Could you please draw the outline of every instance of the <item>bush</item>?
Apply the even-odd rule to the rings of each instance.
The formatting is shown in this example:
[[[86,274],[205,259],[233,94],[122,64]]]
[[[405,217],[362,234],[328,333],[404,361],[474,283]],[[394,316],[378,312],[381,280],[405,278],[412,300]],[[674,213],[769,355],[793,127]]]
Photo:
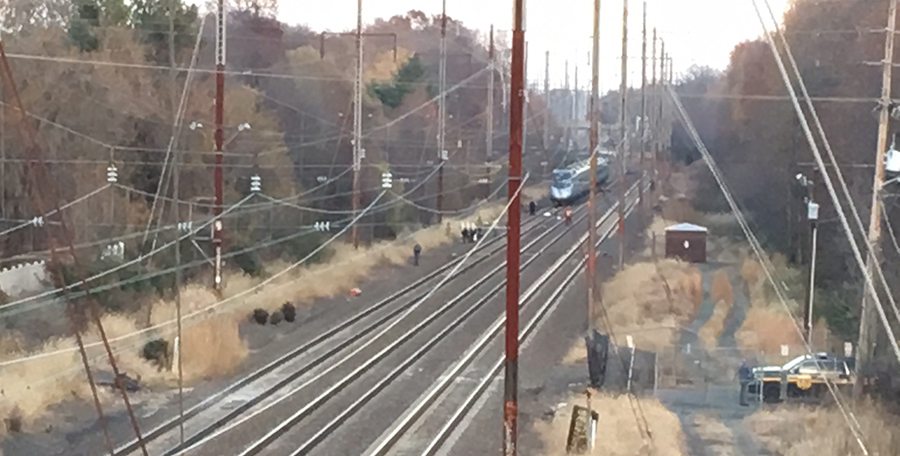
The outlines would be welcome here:
[[[269,317],[269,313],[265,310],[260,308],[258,308],[253,311],[252,316],[252,320],[261,325],[265,325],[267,322]]]
[[[283,320],[283,316],[281,312],[279,311],[275,311],[271,314],[270,319],[270,323],[273,325],[277,325]]]
[[[290,302],[286,302],[281,306],[281,311],[284,317],[285,321],[289,322],[291,323],[295,321],[296,317],[296,309],[294,305]]]

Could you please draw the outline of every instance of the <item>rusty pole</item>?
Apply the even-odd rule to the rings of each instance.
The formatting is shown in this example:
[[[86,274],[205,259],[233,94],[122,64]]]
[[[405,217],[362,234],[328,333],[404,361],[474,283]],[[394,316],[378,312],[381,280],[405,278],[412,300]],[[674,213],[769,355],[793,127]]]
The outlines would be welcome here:
[[[438,159],[438,169],[437,184],[438,188],[436,198],[437,221],[440,225],[442,221],[443,199],[443,184],[444,166],[448,157],[445,145],[446,103],[446,34],[447,17],[446,12],[446,0],[442,1],[441,29],[440,52],[439,75],[439,108]]]
[[[626,167],[626,149],[628,142],[628,134],[626,109],[627,101],[627,62],[628,54],[627,49],[628,27],[628,0],[623,0],[622,49],[621,57],[620,116],[621,142],[619,146],[619,164],[621,172],[621,176],[619,184],[619,200],[618,213],[619,255],[618,270],[622,269],[624,265],[625,247],[626,240],[624,230],[624,222],[625,217],[624,213],[627,165]]]
[[[359,175],[361,168],[361,162],[363,151],[361,142],[362,138],[362,86],[363,64],[362,21],[362,0],[358,0],[357,7],[356,51],[356,74],[354,90],[354,129],[353,152],[353,164],[352,205],[354,217],[358,214],[360,202]],[[358,232],[358,223],[352,224],[352,237],[354,248],[358,249],[359,245]]]
[[[220,218],[223,208],[223,150],[224,134],[223,130],[224,116],[224,95],[225,43],[226,24],[224,0],[218,0],[217,9],[216,42],[216,79],[215,128],[215,159],[214,176],[215,198],[214,215],[216,219],[213,226],[213,245],[215,250],[214,277],[214,290],[220,295],[222,288],[222,238],[223,224]]]
[[[489,81],[487,95],[487,105],[486,112],[487,118],[486,149],[485,160],[490,160],[493,152],[493,129],[494,123],[493,116],[494,110],[495,70],[494,28],[491,24],[489,43]]]
[[[651,115],[653,118],[653,124],[651,130],[652,139],[651,144],[652,153],[651,158],[652,163],[651,182],[651,199],[655,190],[657,174],[657,160],[659,141],[658,129],[661,115]],[[651,97],[661,97],[661,93],[657,87],[656,71],[657,47],[657,30],[654,26],[653,32],[651,65],[652,75],[651,88],[652,92]]]
[[[59,221],[60,231],[72,260],[77,279],[84,280],[83,268],[75,253],[74,242],[59,206],[59,192],[54,180],[50,178],[37,139],[35,128],[28,120],[25,108],[17,89],[2,40],[0,40],[0,58],[5,86],[12,96],[20,116],[20,126],[28,143],[25,152],[28,161],[23,170],[28,176],[28,191],[35,198],[38,211],[42,213],[49,213],[48,206],[53,205],[55,214]],[[49,236],[51,263],[58,286],[64,290],[63,294],[67,307],[67,313],[91,390],[106,444],[111,456],[114,454],[113,444],[108,432],[107,425],[88,360],[82,336],[78,308],[71,300],[65,282],[63,270],[57,252],[55,236]],[[100,335],[115,377],[115,382],[119,387],[131,424],[144,456],[149,456],[124,385],[119,385],[120,373],[100,318],[99,306],[90,292],[90,287],[86,287],[86,296],[94,322]],[[48,205],[47,198],[52,202]]]
[[[591,331],[594,327],[593,303],[595,298],[596,262],[596,216],[597,158],[600,145],[599,136],[599,119],[600,115],[599,96],[599,70],[600,0],[594,0],[591,67],[592,71],[591,84],[590,115],[590,134],[589,138],[590,156],[590,183],[588,205],[588,235],[586,272],[587,294],[587,330]]]
[[[517,398],[518,376],[518,342],[519,258],[521,209],[519,192],[522,182],[522,163],[524,80],[524,0],[514,0],[514,15],[510,91],[509,158],[507,236],[505,350],[504,405],[504,434],[503,447],[505,456],[515,456],[517,452]]]
[[[646,0],[643,3],[642,49],[642,56],[641,54],[642,65],[641,78],[642,76],[641,89],[641,109],[640,128],[639,132],[640,136],[640,154],[639,161],[640,165],[641,181],[643,181],[645,169],[644,168],[644,156],[646,152],[647,144],[647,105],[646,100],[647,78],[647,3]],[[639,200],[642,208],[645,203],[644,197],[643,185],[639,185]]]

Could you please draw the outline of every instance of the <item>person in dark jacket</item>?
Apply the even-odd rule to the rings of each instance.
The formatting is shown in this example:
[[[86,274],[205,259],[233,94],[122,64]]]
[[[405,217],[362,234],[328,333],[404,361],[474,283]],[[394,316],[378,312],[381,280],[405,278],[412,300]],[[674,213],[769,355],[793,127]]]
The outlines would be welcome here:
[[[743,360],[741,365],[738,370],[738,376],[740,383],[740,396],[739,400],[741,406],[748,406],[746,398],[746,393],[749,385],[753,378],[751,368],[747,364],[746,360]]]
[[[532,200],[529,204],[529,214],[532,216],[534,216],[536,212],[536,203],[533,201]]]
[[[415,266],[419,266],[419,259],[421,252],[421,246],[418,244],[416,244],[413,249],[414,259],[414,264]]]

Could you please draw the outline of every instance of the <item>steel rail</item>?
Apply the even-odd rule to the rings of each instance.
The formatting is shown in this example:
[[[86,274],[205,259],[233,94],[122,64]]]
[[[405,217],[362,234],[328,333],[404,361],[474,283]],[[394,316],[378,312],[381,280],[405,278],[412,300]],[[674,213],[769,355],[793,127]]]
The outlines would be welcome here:
[[[455,380],[463,369],[468,366],[489,342],[493,339],[503,326],[504,317],[500,316],[481,336],[454,365],[449,368],[441,376],[442,380],[435,384],[419,398],[381,438],[364,454],[368,456],[383,456],[415,422],[444,390]],[[537,283],[527,290],[520,301],[520,307],[531,299],[534,294],[574,255],[580,250],[588,237],[586,233],[566,252],[539,278]],[[595,230],[610,220],[618,206],[618,201],[595,223]],[[598,244],[608,238],[608,234],[602,237]],[[633,185],[629,191],[631,194],[637,185]],[[301,453],[293,453],[292,456],[296,456]]]
[[[460,406],[451,418],[432,440],[423,452],[421,456],[432,456],[439,450],[450,435],[457,427],[468,412],[487,390],[490,384],[499,373],[503,363],[503,359],[499,358],[479,384]],[[584,268],[584,263],[579,263],[570,273],[539,310],[534,318],[530,320],[520,337],[520,342],[526,343],[545,316],[558,306],[562,294],[567,291],[575,278]],[[594,248],[597,248],[612,235],[617,226],[610,227],[596,243]],[[631,214],[637,204],[637,199],[631,202],[624,214],[626,218]]]
[[[399,300],[411,292],[430,282],[463,260],[460,258],[452,261],[392,294],[297,348],[292,350],[190,408],[183,413],[185,421],[212,407],[230,395],[269,374],[286,363],[321,345],[365,318]],[[315,366],[309,366],[283,380],[216,421],[211,427],[218,428],[258,403],[267,398]],[[143,441],[147,443],[157,439],[178,426],[181,420],[176,417],[154,428],[143,436]],[[497,246],[478,258],[458,273],[466,272],[503,250],[505,246]],[[115,450],[114,456],[125,456],[140,448],[137,440],[133,440]],[[421,294],[412,299],[411,303],[405,305],[371,326],[363,330],[368,333],[425,295]],[[501,241],[501,236],[488,241],[480,249],[485,249]],[[177,454],[180,446],[164,452],[165,456]],[[345,341],[339,348],[330,351],[328,357],[345,347],[350,343]],[[528,232],[540,225],[540,220],[536,219],[534,223],[528,227]],[[192,438],[185,441],[185,446],[195,443]],[[313,362],[317,365],[326,359],[319,359]]]
[[[282,422],[238,455],[243,456],[249,456],[258,454],[265,449],[273,442],[304,418],[316,410],[320,406],[339,393],[362,373],[367,371],[437,319],[452,309],[485,283],[490,280],[505,267],[505,261],[477,281],[458,294],[436,311],[397,338],[389,345],[381,350],[340,380],[332,385],[323,393],[318,396],[301,409]],[[307,381],[289,394],[292,394],[308,386],[373,344],[378,339],[373,339],[315,377]],[[555,231],[549,230],[542,233],[521,250],[526,251]],[[563,237],[572,227],[568,226],[563,231],[550,241],[550,246]],[[413,305],[419,305],[424,301],[418,301]]]
[[[457,265],[463,258],[452,261],[413,283],[394,293],[299,347],[271,362],[185,411],[184,420],[186,421],[222,402],[226,397],[248,386],[311,350],[321,346],[355,324],[401,299],[413,291],[433,281],[443,273]],[[216,431],[309,372],[352,344],[357,338],[348,338],[318,357],[217,419],[201,431],[194,434],[184,442],[162,453],[163,456],[174,456],[203,442]],[[412,298],[406,303],[359,331],[357,335],[368,334],[409,308],[417,304],[428,292],[423,292]],[[150,442],[158,439],[179,425],[180,421],[177,417],[156,427],[144,436],[144,442]],[[506,249],[504,244],[495,247],[458,272],[456,278]],[[138,441],[133,441],[116,449],[115,456],[126,456],[137,449]],[[535,217],[528,221],[526,231],[522,234],[529,234],[546,220],[544,217]],[[503,237],[495,237],[479,248],[485,249],[502,241]],[[538,242],[553,231],[549,230],[539,235]],[[521,250],[528,250],[535,242],[533,242]],[[496,271],[492,271],[485,277],[489,277]],[[577,221],[584,220],[583,215]]]
[[[306,454],[333,432],[347,418],[356,412],[384,389],[395,379],[455,329],[464,323],[469,317],[495,297],[505,286],[504,280],[482,296],[472,307],[443,329],[426,344],[421,347],[365,393],[322,428],[310,439],[305,442],[293,452],[290,456],[298,456]],[[520,302],[520,306],[525,302],[529,301],[536,292],[555,272],[552,266],[526,292]],[[539,258],[541,254],[551,247],[563,236],[570,231],[571,227],[566,227],[563,232],[524,263],[519,270],[523,270]]]

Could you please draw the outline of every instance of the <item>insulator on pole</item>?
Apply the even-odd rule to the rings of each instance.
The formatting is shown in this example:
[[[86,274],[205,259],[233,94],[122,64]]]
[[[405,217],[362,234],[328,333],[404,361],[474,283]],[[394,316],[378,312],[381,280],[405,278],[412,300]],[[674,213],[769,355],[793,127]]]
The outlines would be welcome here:
[[[261,192],[261,177],[258,175],[253,175],[250,179],[250,191],[253,192]]]
[[[393,187],[393,178],[391,172],[387,172],[382,174],[382,187],[386,189],[389,189]]]
[[[118,175],[116,165],[112,164],[107,167],[107,182],[110,183],[116,183],[118,180]]]

